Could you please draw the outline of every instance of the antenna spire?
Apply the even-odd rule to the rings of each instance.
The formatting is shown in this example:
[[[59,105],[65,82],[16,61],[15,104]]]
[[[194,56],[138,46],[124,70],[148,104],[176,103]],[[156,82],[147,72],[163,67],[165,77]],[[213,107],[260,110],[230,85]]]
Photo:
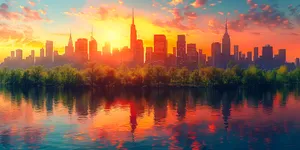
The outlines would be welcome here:
[[[226,33],[228,33],[228,24],[227,15],[226,17],[225,30]]]
[[[93,38],[93,33],[94,29],[93,31],[93,25],[92,28],[91,35]]]
[[[132,8],[132,24],[134,24],[134,8]]]

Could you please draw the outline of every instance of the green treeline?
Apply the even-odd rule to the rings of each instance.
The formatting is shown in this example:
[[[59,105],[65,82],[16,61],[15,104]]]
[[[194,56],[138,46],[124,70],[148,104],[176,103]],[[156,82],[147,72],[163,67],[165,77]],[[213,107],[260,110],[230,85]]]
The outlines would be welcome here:
[[[11,70],[7,68],[0,69],[0,81],[2,85],[25,86],[49,86],[72,87],[82,86],[105,87],[119,87],[123,86],[134,87],[142,87],[146,86],[150,87],[159,86],[187,86],[202,87],[225,86],[223,87],[232,86],[242,86],[240,85],[248,86],[271,85],[277,84],[281,85],[286,84],[294,84],[300,82],[300,67],[294,70],[289,72],[287,66],[282,66],[278,69],[270,71],[265,71],[253,66],[252,66],[247,69],[241,69],[237,66],[226,69],[222,69],[210,67],[201,68],[198,70],[190,71],[186,68],[172,68],[166,69],[165,67],[157,66],[148,66],[132,68],[129,68],[125,66],[121,66],[118,68],[114,68],[107,66],[96,65],[95,63],[90,63],[86,65],[86,69],[79,70],[68,65],[47,69],[41,66],[35,66],[25,70],[19,69],[15,69]]]

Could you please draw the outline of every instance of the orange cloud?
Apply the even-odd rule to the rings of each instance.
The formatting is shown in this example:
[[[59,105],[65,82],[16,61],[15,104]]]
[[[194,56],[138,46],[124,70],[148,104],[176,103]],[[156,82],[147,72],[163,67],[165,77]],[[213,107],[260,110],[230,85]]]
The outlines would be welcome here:
[[[169,4],[175,6],[179,4],[183,3],[183,0],[171,0],[173,1],[169,2]]]
[[[205,5],[208,1],[209,0],[195,0],[195,2],[190,5],[195,6],[193,7],[198,8]]]

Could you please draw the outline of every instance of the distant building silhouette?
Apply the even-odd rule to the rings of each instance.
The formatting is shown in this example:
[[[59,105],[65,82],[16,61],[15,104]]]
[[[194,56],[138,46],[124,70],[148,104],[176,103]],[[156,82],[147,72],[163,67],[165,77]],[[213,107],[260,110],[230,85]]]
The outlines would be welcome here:
[[[151,64],[152,58],[153,48],[151,47],[146,47],[146,58],[145,63],[149,64],[150,62]]]
[[[70,32],[68,44],[65,48],[65,52],[66,58],[67,56],[70,60],[71,58],[69,57],[72,57],[74,52],[74,48],[73,43],[72,36],[71,32]]]
[[[167,40],[165,35],[154,35],[154,51],[152,55],[152,64],[156,65],[160,65],[164,66],[166,64],[167,54]]]
[[[269,45],[267,45],[263,47],[262,52],[262,58],[265,60],[269,60],[267,61],[273,60],[273,47]]]
[[[280,49],[278,53],[278,59],[281,64],[287,63],[286,62],[286,49]]]
[[[203,54],[203,50],[201,49],[199,49],[198,54],[199,58],[198,63],[200,66],[205,66],[206,64],[206,56],[207,55]]]
[[[190,70],[193,70],[198,68],[198,53],[196,49],[196,44],[187,44],[187,65]]]
[[[13,59],[15,58],[15,51],[11,51],[11,57],[10,55],[11,59]]]
[[[130,35],[130,48],[135,54],[136,48],[135,50],[136,46],[135,48],[136,45],[137,39],[137,33],[135,24],[134,19],[135,19],[134,16],[134,9],[132,9],[132,21]]]
[[[247,59],[248,63],[251,63],[252,61],[252,52],[250,51],[248,52],[247,53]]]
[[[217,42],[213,43],[212,44],[211,49],[212,65],[212,66],[216,67],[220,67],[220,63],[221,49],[221,43]]]
[[[176,47],[173,47],[173,55],[177,57],[177,51]]]
[[[79,61],[81,63],[87,62],[88,60],[88,40],[84,38],[79,38],[75,43],[75,54],[78,62]]]
[[[258,60],[259,56],[259,49],[260,48],[256,47],[254,49],[254,54],[253,61],[256,62]]]
[[[134,57],[135,65],[137,65],[142,66],[144,63],[144,50],[143,41],[140,39],[136,41],[135,50]]]
[[[23,58],[23,51],[21,49],[17,49],[16,52],[16,59],[17,61],[21,61]]]
[[[179,67],[183,67],[185,66],[186,52],[186,39],[185,35],[178,35],[177,38],[177,66]]]
[[[44,49],[42,47],[40,50],[40,58],[44,58],[45,57],[44,53]]]
[[[238,45],[234,45],[234,57],[235,61],[238,61],[239,59],[239,46]]]
[[[53,61],[53,41],[48,41],[47,39],[46,44],[46,55],[47,59],[51,62]]]
[[[102,53],[104,54],[101,54],[105,57],[111,56],[111,46],[109,42],[108,43],[107,41],[102,49]]]
[[[97,41],[94,39],[93,34],[93,30],[92,30],[90,39],[89,44],[89,57],[90,61],[96,61],[97,59],[98,58],[99,58],[98,48]]]
[[[225,68],[230,60],[231,58],[231,53],[230,55],[231,47],[231,42],[230,37],[228,33],[228,29],[227,25],[228,23],[226,18],[225,28],[225,32],[222,39],[222,60],[220,60],[224,62],[222,62],[222,66],[219,67]]]
[[[298,57],[297,59],[296,57],[295,62],[296,67],[300,67],[300,59]]]

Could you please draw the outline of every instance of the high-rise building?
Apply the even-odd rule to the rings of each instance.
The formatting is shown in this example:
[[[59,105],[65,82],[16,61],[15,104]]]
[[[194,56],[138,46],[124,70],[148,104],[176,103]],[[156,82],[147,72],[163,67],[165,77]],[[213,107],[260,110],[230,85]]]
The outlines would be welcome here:
[[[298,58],[296,58],[295,63],[296,67],[300,67],[299,64],[300,66],[300,59]]]
[[[230,58],[230,54],[231,44],[230,37],[228,33],[227,20],[226,18],[225,29],[225,33],[222,40],[222,53],[226,60],[229,60]]]
[[[75,43],[75,52],[76,58],[79,60],[77,61],[84,62],[88,61],[88,40],[84,38],[82,38],[78,39]]]
[[[109,42],[106,42],[102,50],[103,55],[104,57],[111,56],[111,46]]]
[[[242,60],[242,52],[239,52],[239,60]]]
[[[132,9],[132,22],[131,26],[130,39],[130,49],[134,52],[135,51],[135,47],[137,39],[137,33],[135,24],[134,19],[134,9]]]
[[[135,55],[134,62],[135,60],[135,65],[140,65],[140,66],[144,64],[144,50],[143,41],[139,39],[136,41],[135,52],[135,53],[134,57]]]
[[[262,58],[266,61],[274,60],[273,59],[273,47],[269,45],[267,45],[263,47],[262,52]]]
[[[53,61],[53,41],[46,41],[46,57],[52,61]]]
[[[153,48],[151,47],[146,47],[146,58],[145,62],[147,63],[151,63],[152,59]]]
[[[118,56],[120,52],[118,48],[113,48],[112,51],[112,55],[114,56]]]
[[[192,70],[197,69],[198,67],[198,53],[196,49],[196,44],[187,44],[187,56],[188,68]]]
[[[68,44],[65,48],[65,54],[69,59],[72,55],[73,57],[74,49],[72,38],[71,32],[70,32]]]
[[[166,64],[167,52],[167,40],[165,35],[154,35],[154,53],[152,55],[152,62],[153,64],[164,65]]]
[[[198,61],[201,66],[205,65],[206,63],[206,56],[207,55],[203,54],[203,50],[201,49],[198,50],[198,54],[199,60]]]
[[[282,65],[286,63],[286,49],[279,49],[278,53],[278,57],[281,64]]]
[[[177,66],[179,67],[183,67],[185,65],[186,49],[186,39],[185,35],[178,35],[177,38]]]
[[[11,59],[14,59],[15,57],[15,51],[11,51]]]
[[[239,54],[239,46],[238,45],[234,45],[234,57],[235,61],[238,61],[239,60],[239,56],[238,58]]]
[[[35,57],[35,51],[33,50],[31,50],[31,55],[34,59]]]
[[[247,53],[247,60],[248,62],[252,62],[252,52],[250,51],[248,52]]]
[[[256,62],[258,60],[259,56],[258,52],[259,50],[258,46],[257,48],[256,46],[254,49],[254,54],[253,61]]]
[[[91,36],[89,43],[89,58],[91,61],[95,61],[97,58],[97,54],[98,54],[97,50],[98,52],[97,46],[97,42],[94,38],[93,35],[93,31],[92,29]]]
[[[16,60],[20,60],[19,61],[23,59],[23,54],[21,49],[17,49],[16,52]]]
[[[44,49],[42,47],[40,50],[40,58],[44,58],[45,57],[44,53]]]
[[[177,56],[177,51],[176,47],[173,47],[173,55],[176,56]]]
[[[221,43],[217,42],[213,42],[215,43],[212,43],[211,49],[212,65],[212,66],[217,67],[219,67],[220,63],[221,49]]]

